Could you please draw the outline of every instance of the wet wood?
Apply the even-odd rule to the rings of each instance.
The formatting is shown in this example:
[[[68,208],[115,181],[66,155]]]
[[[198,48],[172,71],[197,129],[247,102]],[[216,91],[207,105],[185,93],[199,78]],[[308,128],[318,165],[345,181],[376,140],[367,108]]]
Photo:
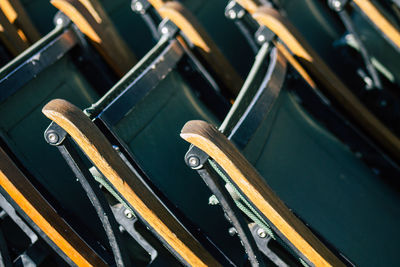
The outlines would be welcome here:
[[[345,266],[322,242],[318,240],[306,226],[292,213],[272,190],[254,168],[228,139],[212,125],[203,121],[189,121],[183,128],[181,132],[181,137],[185,140],[201,149],[217,162],[225,171],[229,176],[234,185],[236,185],[251,202],[302,255],[316,266]]]

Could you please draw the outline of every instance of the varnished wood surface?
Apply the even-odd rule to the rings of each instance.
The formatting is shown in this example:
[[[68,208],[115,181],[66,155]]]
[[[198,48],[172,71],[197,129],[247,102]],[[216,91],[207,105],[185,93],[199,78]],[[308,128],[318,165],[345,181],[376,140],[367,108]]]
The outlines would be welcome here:
[[[340,105],[346,110],[348,115],[364,129],[379,144],[392,156],[396,159],[400,161],[400,139],[381,122],[374,114],[370,112],[352,92],[332,71],[317,54],[289,21],[278,13],[275,9],[265,7],[261,7],[252,15],[261,25],[265,25],[278,36],[298,59],[301,64],[308,72],[312,78],[322,85],[321,90],[325,90]]]
[[[0,8],[6,16],[10,23],[14,25],[19,31],[19,34],[24,38],[25,36],[27,43],[32,44],[40,39],[40,34],[34,26],[31,20],[20,1],[21,0],[0,0]]]
[[[74,231],[57,213],[34,187],[20,170],[8,156],[4,150],[0,147],[0,185],[29,218],[39,227],[58,248],[78,266],[108,266]]]
[[[163,18],[167,18],[173,22],[185,35],[198,50],[200,52],[200,56],[204,58],[208,66],[217,76],[223,83],[224,85],[229,91],[230,96],[236,97],[243,83],[243,81],[238,74],[225,57],[212,39],[198,21],[194,15],[181,4],[176,1],[170,1],[172,2],[167,2],[157,9],[159,13]]]
[[[43,109],[44,114],[64,129],[75,141],[95,165],[128,203],[132,206],[139,216],[145,220],[152,229],[157,232],[160,237],[188,264],[192,266],[219,266],[219,263],[205,250],[175,218],[155,196],[151,193],[149,189],[124,162],[113,148],[107,139],[88,117],[80,110],[70,103],[64,100],[56,99],[48,103]]]
[[[369,19],[369,20],[373,22],[378,29],[386,35],[386,37],[390,39],[394,45],[396,45],[399,50],[400,48],[400,33],[398,29],[388,21],[385,17],[378,9],[370,0],[354,0],[353,2],[360,8]]]
[[[345,266],[342,262],[318,240],[306,226],[294,215],[290,211],[272,190],[254,168],[228,139],[212,125],[203,121],[190,121],[182,128],[181,137],[190,143],[196,146],[205,152],[211,157],[224,169],[231,179],[234,184],[240,189],[259,211],[263,213],[268,220],[282,233],[291,244],[311,262],[316,266]]]
[[[51,0],[51,3],[69,17],[88,38],[92,41],[96,48],[116,73],[121,77],[131,69],[137,61],[134,55],[119,34],[106,13],[98,1],[99,0]]]
[[[18,34],[18,29],[12,24],[9,21],[1,9],[0,10],[0,39],[1,41],[7,49],[13,56],[17,56],[18,55],[22,52],[29,47],[29,45],[27,41],[23,39],[19,33]]]

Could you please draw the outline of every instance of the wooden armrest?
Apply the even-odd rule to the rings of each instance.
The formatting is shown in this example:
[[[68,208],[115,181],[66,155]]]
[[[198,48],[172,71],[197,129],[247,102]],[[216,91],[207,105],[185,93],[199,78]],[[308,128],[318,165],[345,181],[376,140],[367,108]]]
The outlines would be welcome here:
[[[397,28],[392,25],[378,9],[370,0],[354,0],[353,2],[357,5],[368,18],[383,34],[385,34],[388,39],[400,50],[400,33]]]
[[[113,24],[100,4],[97,0],[51,0],[51,3],[69,17],[86,36],[92,41],[96,48],[106,61],[119,76],[121,77],[132,68],[137,61],[134,55],[118,33]]]
[[[22,52],[29,47],[29,45],[26,40],[25,40],[19,35],[18,30],[13,24],[11,24],[3,12],[4,11],[0,9],[0,37],[1,41],[10,53],[11,55],[16,56],[17,56]]]
[[[110,143],[102,133],[86,115],[75,106],[64,100],[56,99],[48,103],[42,110],[45,115],[59,125],[70,135],[99,170],[108,180],[134,210],[177,254],[187,264],[194,266],[219,266],[218,262],[211,256],[175,218],[149,189],[124,162],[113,148]]]
[[[11,24],[12,24],[19,30],[19,34],[30,44],[32,44],[40,39],[40,34],[34,26],[31,20],[22,5],[20,0],[2,0],[0,3],[0,8],[3,12]]]
[[[229,140],[211,124],[203,121],[190,121],[186,123],[181,132],[181,137],[202,150],[215,160],[225,171],[229,176],[233,183],[272,224],[303,256],[316,266],[344,266],[344,264],[322,244],[302,222],[295,216],[291,212],[265,182],[255,169]]]
[[[228,90],[231,97],[236,97],[243,83],[243,81],[219,49],[212,39],[201,25],[193,14],[182,5],[175,1],[167,2],[156,10],[163,18],[167,18],[173,22],[198,49],[201,55],[207,63],[209,68],[216,74]]]
[[[56,246],[69,258],[78,266],[108,266],[75,232],[57,213],[29,181],[4,150],[0,146],[0,185],[3,189],[10,197],[21,209],[40,229],[52,242],[51,246]]]
[[[332,71],[317,54],[289,21],[281,15],[275,9],[267,7],[260,7],[252,16],[262,25],[264,25],[274,32],[286,45],[297,58],[301,64],[292,65],[298,70],[300,74],[309,73],[313,79],[317,80],[322,85],[321,90],[326,90],[328,94],[334,98],[338,104],[342,106],[352,118],[355,121],[383,147],[390,154],[398,160],[400,160],[400,139],[395,135],[372,113],[367,109],[364,105],[352,92]],[[287,52],[289,62],[294,61]],[[307,80],[311,78],[302,76]],[[285,48],[282,45],[280,51]],[[305,67],[306,71],[301,67]]]

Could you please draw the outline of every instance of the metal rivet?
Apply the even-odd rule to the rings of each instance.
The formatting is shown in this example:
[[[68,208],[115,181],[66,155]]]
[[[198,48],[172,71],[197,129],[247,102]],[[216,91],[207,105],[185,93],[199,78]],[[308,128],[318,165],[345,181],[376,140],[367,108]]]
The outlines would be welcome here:
[[[59,25],[63,24],[63,19],[62,18],[58,18],[56,21],[56,24]]]
[[[257,234],[260,238],[264,238],[268,235],[267,234],[264,229],[260,228],[257,230]]]
[[[167,27],[163,27],[161,30],[161,33],[164,34],[168,34],[169,31]]]
[[[132,219],[133,218],[133,214],[130,210],[126,209],[124,210],[124,214],[128,219]]]
[[[143,10],[143,4],[141,2],[137,1],[134,5],[135,10],[139,12]]]
[[[194,168],[199,166],[200,162],[199,158],[195,156],[191,156],[188,160],[188,163],[191,168]]]
[[[47,138],[50,143],[54,144],[58,142],[59,138],[60,137],[56,134],[57,133],[52,132],[48,133]]]
[[[260,34],[257,38],[257,41],[260,43],[264,42],[266,38],[265,37],[265,36],[261,34],[261,36]]]
[[[232,236],[234,236],[237,232],[235,228],[234,227],[230,227],[232,228],[229,228],[228,233]]]
[[[237,16],[236,12],[233,10],[229,10],[228,13],[229,18],[231,19],[235,19]]]
[[[209,205],[218,205],[219,203],[219,202],[215,195],[213,195],[209,197]]]

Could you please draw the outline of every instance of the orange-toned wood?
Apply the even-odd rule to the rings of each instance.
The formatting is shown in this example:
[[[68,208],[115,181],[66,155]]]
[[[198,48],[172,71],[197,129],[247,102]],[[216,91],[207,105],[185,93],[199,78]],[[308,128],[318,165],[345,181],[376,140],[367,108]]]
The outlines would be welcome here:
[[[212,125],[203,121],[190,121],[182,128],[181,137],[185,140],[201,149],[216,161],[226,172],[234,184],[240,189],[259,211],[263,213],[266,217],[304,257],[316,266],[346,266],[316,237],[312,233],[285,205],[266,183],[265,181],[232,143],[220,132]]]
[[[24,40],[30,44],[32,44],[40,39],[40,34],[34,26],[32,22],[20,1],[21,0],[0,0],[0,8],[3,12],[11,24],[13,24],[18,30],[20,35]]]
[[[386,35],[386,37],[390,39],[394,45],[396,45],[400,50],[400,33],[398,29],[388,21],[385,17],[373,3],[369,0],[354,0],[353,2],[357,5],[368,18],[375,24],[378,29]]]
[[[67,15],[78,27],[93,43],[96,48],[106,61],[119,76],[121,77],[132,68],[137,61],[134,55],[118,33],[105,11],[97,0],[51,0],[51,3],[57,8]]]
[[[74,231],[57,213],[29,181],[4,150],[0,146],[0,185],[5,191],[21,209],[48,237],[58,248],[78,266],[108,266]]]
[[[240,5],[251,14],[252,14],[256,11],[259,6],[261,6],[259,2],[255,0],[235,0],[235,2],[236,2]]]
[[[56,99],[48,103],[43,109],[44,114],[64,129],[75,141],[95,165],[121,195],[148,224],[179,256],[188,264],[192,266],[219,266],[219,264],[201,245],[175,218],[157,198],[152,194],[150,190],[122,160],[106,138],[88,117],[79,109],[65,100]]]
[[[219,49],[212,39],[201,25],[193,14],[182,5],[176,1],[166,2],[166,3],[157,9],[159,13],[163,18],[167,18],[173,22],[185,35],[198,50],[201,57],[203,57],[209,68],[216,74],[219,79],[229,91],[228,95],[235,98],[244,82]]]
[[[12,24],[9,21],[1,9],[0,10],[0,39],[1,41],[7,49],[13,56],[17,56],[18,55],[22,52],[29,47],[29,45],[26,41],[22,39],[21,35],[18,34],[18,29]]]
[[[297,58],[300,63],[313,79],[320,85],[319,89],[325,90],[327,94],[334,98],[336,102],[346,110],[348,115],[356,122],[378,143],[391,155],[398,160],[400,160],[400,139],[390,130],[373,114],[369,111],[351,91],[332,71],[311,47],[301,35],[288,20],[283,17],[274,9],[267,7],[261,7],[252,15],[261,25],[265,25],[279,37]]]

